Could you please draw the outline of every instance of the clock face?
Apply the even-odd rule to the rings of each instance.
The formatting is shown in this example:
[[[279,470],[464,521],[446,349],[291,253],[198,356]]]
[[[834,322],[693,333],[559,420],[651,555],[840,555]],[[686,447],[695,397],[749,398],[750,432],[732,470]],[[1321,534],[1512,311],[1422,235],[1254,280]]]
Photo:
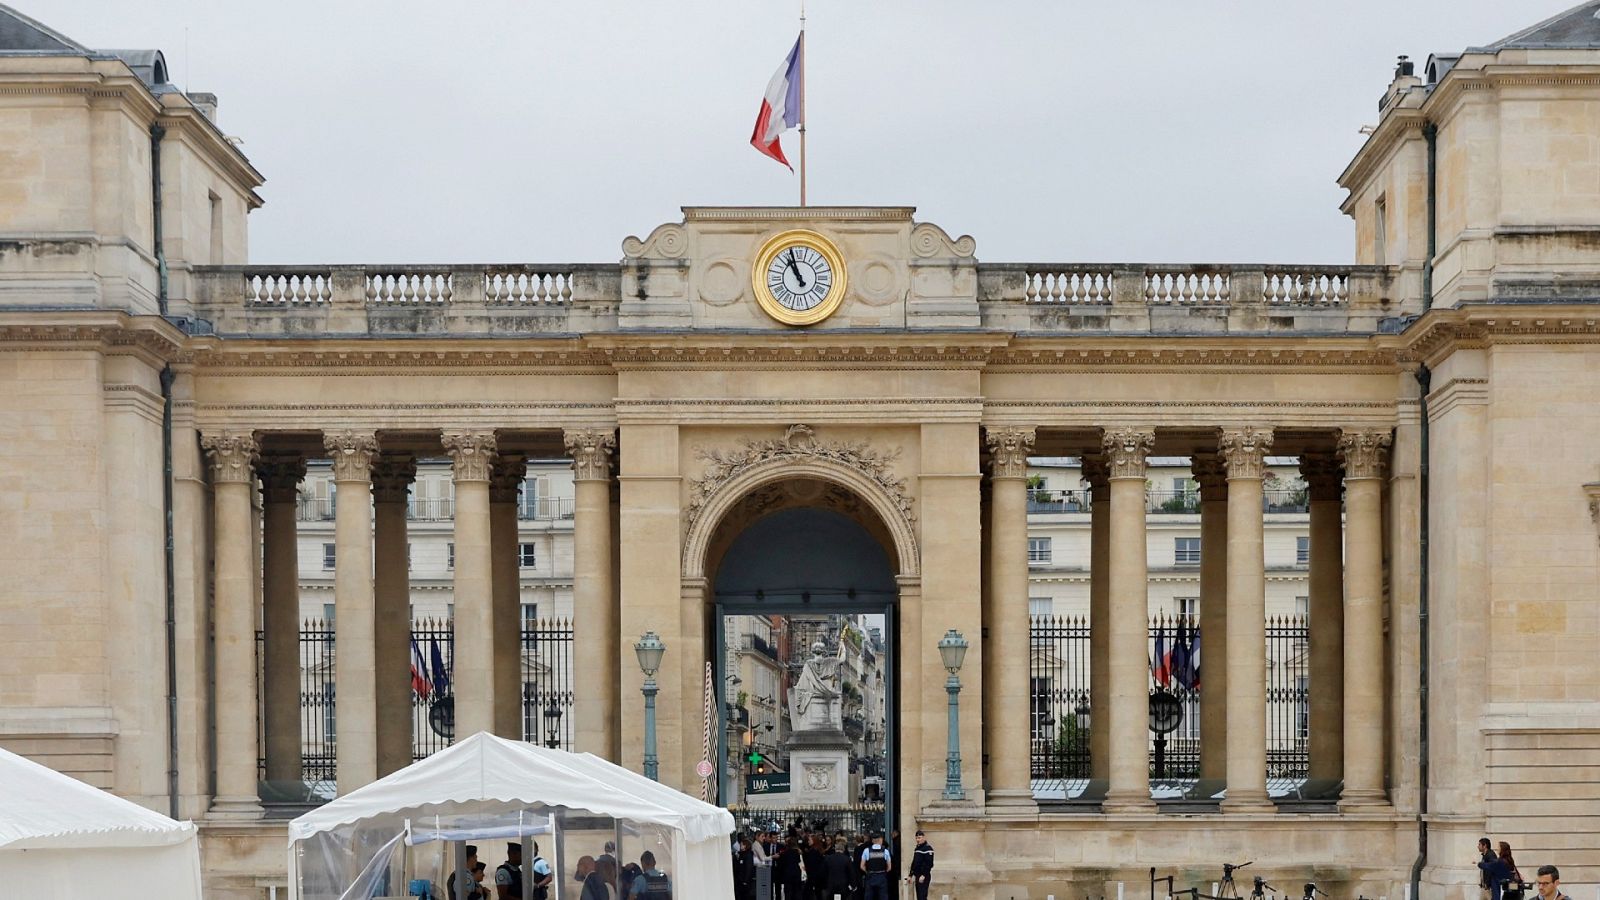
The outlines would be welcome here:
[[[805,244],[793,244],[775,256],[768,265],[766,274],[767,286],[775,300],[783,307],[798,312],[808,312],[818,307],[826,298],[832,286],[834,275],[832,266],[819,251]]]
[[[774,235],[762,245],[752,267],[752,287],[759,306],[772,318],[789,325],[810,325],[824,320],[841,305],[845,292],[846,272],[843,258],[836,246],[825,235],[809,230],[797,229]]]

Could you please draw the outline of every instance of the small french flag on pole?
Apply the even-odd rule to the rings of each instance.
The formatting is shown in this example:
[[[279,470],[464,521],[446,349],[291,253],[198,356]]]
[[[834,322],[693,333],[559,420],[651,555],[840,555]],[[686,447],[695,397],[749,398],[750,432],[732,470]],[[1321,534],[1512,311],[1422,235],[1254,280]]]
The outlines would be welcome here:
[[[801,96],[802,35],[791,50],[786,59],[769,81],[752,134],[751,143],[759,151],[793,170],[782,149],[779,138],[782,133],[801,124],[802,105]]]

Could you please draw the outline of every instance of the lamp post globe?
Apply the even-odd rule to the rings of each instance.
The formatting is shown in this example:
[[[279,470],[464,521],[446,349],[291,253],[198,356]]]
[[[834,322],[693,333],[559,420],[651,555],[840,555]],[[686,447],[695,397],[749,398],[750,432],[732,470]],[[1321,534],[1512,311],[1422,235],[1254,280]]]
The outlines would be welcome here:
[[[645,704],[645,740],[643,761],[644,775],[653,780],[659,780],[659,766],[656,750],[655,699],[658,689],[654,677],[660,666],[666,647],[654,631],[647,631],[634,645],[637,659],[645,678],[642,688]]]

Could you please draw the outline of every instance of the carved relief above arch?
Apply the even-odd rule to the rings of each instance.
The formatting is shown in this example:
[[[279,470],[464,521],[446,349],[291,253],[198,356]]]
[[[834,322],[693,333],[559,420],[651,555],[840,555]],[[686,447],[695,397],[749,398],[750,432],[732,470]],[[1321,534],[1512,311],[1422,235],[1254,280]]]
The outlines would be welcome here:
[[[781,439],[748,441],[742,449],[731,452],[701,450],[696,454],[709,463],[703,476],[690,482],[690,500],[685,513],[685,537],[682,563],[684,578],[705,577],[713,539],[721,523],[737,508],[746,519],[789,505],[817,505],[849,513],[855,504],[863,505],[886,531],[899,577],[920,575],[920,562],[911,497],[906,493],[904,479],[895,478],[888,466],[896,456],[872,450],[866,443],[819,442],[808,425],[793,425]],[[779,489],[787,481],[792,487]]]

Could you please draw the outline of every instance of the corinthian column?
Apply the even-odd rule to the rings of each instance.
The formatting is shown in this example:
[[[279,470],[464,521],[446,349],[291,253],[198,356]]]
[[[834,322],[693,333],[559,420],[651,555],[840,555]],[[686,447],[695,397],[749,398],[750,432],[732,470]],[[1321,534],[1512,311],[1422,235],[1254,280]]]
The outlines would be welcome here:
[[[1026,496],[1027,459],[1036,438],[1033,429],[1003,428],[987,430],[985,439],[991,455],[991,489],[989,545],[991,619],[984,624],[992,643],[984,661],[991,661],[992,674],[983,680],[990,713],[984,716],[985,744],[989,748],[991,784],[986,794],[987,805],[1020,812],[1037,809],[1031,791],[1031,716],[1023,714],[1030,691],[1031,638],[1028,605],[1027,511]]]
[[[1264,459],[1273,442],[1270,428],[1223,428],[1220,445],[1226,466],[1228,485],[1227,516],[1227,658],[1226,796],[1221,806],[1225,813],[1271,813],[1276,810],[1266,791],[1265,587],[1262,490]]]
[[[1090,561],[1090,735],[1091,779],[1100,782],[1102,791],[1110,770],[1110,676],[1108,571],[1110,551],[1110,516],[1111,512],[1109,471],[1105,457],[1097,453],[1082,457],[1082,479],[1089,484],[1091,538]]]
[[[619,613],[614,590],[610,491],[615,435],[611,430],[588,429],[565,431],[564,445],[573,459],[575,476],[573,626],[577,651],[574,655],[574,732],[577,751],[591,753],[614,762],[620,760],[619,732],[615,716],[611,714],[619,702]]]
[[[1372,807],[1386,804],[1383,787],[1383,753],[1385,657],[1382,614],[1383,584],[1381,493],[1391,435],[1388,430],[1343,431],[1337,444],[1344,467],[1347,518],[1344,656],[1354,664],[1344,666],[1344,785],[1340,807]]]
[[[372,542],[371,466],[378,447],[373,432],[346,431],[325,434],[324,444],[332,459],[333,474],[339,500],[335,515],[335,711],[337,728],[336,777],[339,794],[344,795],[377,779],[377,726],[375,658],[375,617]]]
[[[262,684],[266,780],[274,782],[296,782],[302,779],[299,671],[299,608],[296,521],[298,488],[306,470],[304,460],[296,454],[263,458],[258,469],[263,488],[263,616]]]
[[[1147,457],[1154,445],[1154,430],[1144,428],[1108,429],[1103,438],[1111,495],[1108,578],[1110,678],[1110,782],[1103,806],[1106,813],[1150,812],[1155,806],[1150,796],[1148,750],[1148,565],[1144,489]]]
[[[1309,661],[1309,779],[1330,783],[1343,779],[1343,634],[1344,626],[1343,593],[1342,479],[1339,463],[1332,452],[1315,451],[1302,454],[1299,467],[1309,489],[1309,612],[1307,646]]]
[[[521,586],[517,502],[527,469],[525,456],[501,452],[492,471],[489,492],[492,554],[493,634],[493,679],[495,684],[494,733],[505,738],[522,741],[522,647]]]
[[[489,483],[497,444],[493,432],[457,432],[443,434],[443,444],[452,459],[455,493],[454,541],[455,545],[453,645],[453,689],[456,739],[461,739],[483,731],[494,731],[495,694],[493,645],[494,631]]]
[[[260,816],[257,767],[257,684],[254,645],[256,620],[253,583],[252,496],[257,443],[252,434],[229,432],[202,436],[202,447],[210,454],[214,499],[214,588],[216,699],[216,793],[211,814],[218,817],[253,818]]]
[[[1196,452],[1192,457],[1192,470],[1200,489],[1201,558],[1200,563],[1200,658],[1201,662],[1200,723],[1200,781],[1212,783],[1205,786],[1206,796],[1212,796],[1226,778],[1227,688],[1228,643],[1227,638],[1228,488],[1226,465],[1216,450]]]
[[[407,510],[408,491],[416,475],[415,460],[408,454],[383,454],[372,467],[374,507],[374,587],[375,609],[374,637],[377,775],[384,776],[412,763],[413,720],[410,678],[410,636],[411,628]]]

